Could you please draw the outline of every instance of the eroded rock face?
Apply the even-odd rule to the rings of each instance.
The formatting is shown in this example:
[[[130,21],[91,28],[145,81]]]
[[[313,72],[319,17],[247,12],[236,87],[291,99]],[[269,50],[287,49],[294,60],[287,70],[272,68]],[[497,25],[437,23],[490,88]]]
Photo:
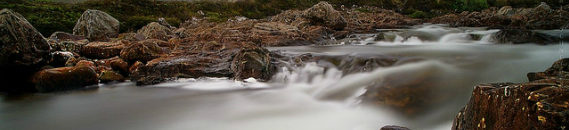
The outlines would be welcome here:
[[[268,79],[272,72],[272,66],[269,61],[268,51],[251,43],[239,42],[218,43],[216,42],[194,42],[184,41],[179,49],[173,52],[172,55],[162,57],[149,61],[146,65],[130,69],[135,71],[131,74],[131,78],[136,81],[138,85],[155,84],[169,79],[173,79],[179,77],[193,78],[205,76],[210,77],[234,77],[238,79],[251,77],[263,79]]]
[[[91,41],[108,41],[112,38],[116,38],[119,33],[119,21],[110,15],[104,12],[98,10],[94,10],[88,9],[90,10],[85,11],[79,19],[76,24],[73,30],[73,35],[79,35],[84,36]]]
[[[79,64],[74,67],[65,67],[49,69],[44,70],[40,71],[34,75],[33,80],[34,85],[35,83],[35,88],[40,92],[48,92],[66,90],[73,89],[82,88],[89,85],[97,84],[98,82],[97,74],[92,66],[84,64]]]
[[[0,87],[0,91],[33,91],[32,85],[28,83],[27,79],[43,66],[47,64],[50,59],[50,46],[41,34],[21,15],[8,9],[4,9],[0,11],[0,69],[3,74],[0,77],[0,81],[10,84],[22,84],[17,86],[3,85]]]
[[[475,87],[470,100],[466,106],[459,112],[454,121],[452,129],[518,129],[522,130],[539,129],[564,129],[568,124],[569,116],[567,113],[569,110],[569,80],[566,78],[552,76],[545,79],[535,79],[531,82],[518,84],[512,83],[483,84]],[[557,62],[553,65],[552,69],[559,69],[559,72],[567,73],[567,64],[562,65],[557,63],[567,62],[568,59],[564,59]]]
[[[140,61],[146,63],[146,62],[159,57],[165,52],[154,40],[144,40],[146,41],[142,41],[134,43],[133,43],[125,47],[120,53],[120,57],[131,63],[133,63],[137,61]],[[161,43],[168,44],[168,42],[161,41],[163,42]]]
[[[173,33],[172,33],[171,29],[156,22],[153,22],[149,24],[140,29],[137,33],[142,35],[146,38],[144,39],[158,39],[166,41],[171,38]]]
[[[326,2],[323,1],[319,3],[310,8],[305,10],[303,13],[303,17],[304,17],[310,20],[313,25],[317,25],[326,26],[336,30],[340,30],[346,27],[346,21],[339,11],[335,10],[332,5]]]
[[[130,44],[128,41],[117,41],[113,42],[93,42],[86,44],[88,45],[83,46],[80,52],[81,55],[89,58],[100,59],[104,59],[109,58],[120,55],[121,50],[127,45]]]

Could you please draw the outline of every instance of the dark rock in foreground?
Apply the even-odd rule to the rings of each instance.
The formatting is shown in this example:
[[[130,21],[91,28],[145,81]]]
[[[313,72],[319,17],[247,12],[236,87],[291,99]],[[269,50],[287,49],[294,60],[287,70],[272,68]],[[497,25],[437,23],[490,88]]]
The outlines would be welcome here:
[[[112,38],[117,38],[119,31],[119,21],[114,18],[110,15],[104,12],[97,10],[86,10],[81,16],[77,22],[73,30],[73,35],[79,35],[84,36],[91,41],[108,41]]]
[[[540,79],[534,79],[531,82],[518,84],[510,83],[485,84],[477,86],[473,91],[472,96],[468,104],[459,112],[454,121],[452,129],[514,129],[518,130],[533,129],[565,129],[569,124],[569,80],[565,78],[561,78],[555,75]],[[551,68],[544,73],[549,73],[550,70],[559,73],[563,73],[567,76],[567,68],[569,64],[564,64],[560,67],[557,63],[567,63],[568,59],[564,59],[559,61]],[[558,69],[558,67],[564,68],[566,69]]]
[[[90,85],[97,84],[98,82],[97,74],[94,69],[92,65],[88,64],[78,64],[78,65],[74,67],[65,67],[49,69],[43,70],[35,74],[33,78],[33,83],[35,84],[35,88],[40,92],[48,92],[66,90],[80,88]]]
[[[0,82],[7,84],[20,84],[18,85],[3,85],[0,87],[0,91],[12,91],[16,92],[27,91],[33,91],[32,86],[27,84],[29,77],[39,70],[42,66],[46,65],[50,59],[50,46],[41,34],[21,15],[8,9],[4,9],[0,11],[0,72],[4,73],[0,75]]]

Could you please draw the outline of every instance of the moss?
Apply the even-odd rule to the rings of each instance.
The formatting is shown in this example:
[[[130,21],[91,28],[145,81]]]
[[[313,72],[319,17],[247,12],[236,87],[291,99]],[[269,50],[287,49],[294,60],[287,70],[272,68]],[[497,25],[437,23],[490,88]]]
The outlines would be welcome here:
[[[426,18],[427,16],[427,14],[425,12],[421,11],[416,11],[408,16],[411,16],[409,17],[416,18]]]

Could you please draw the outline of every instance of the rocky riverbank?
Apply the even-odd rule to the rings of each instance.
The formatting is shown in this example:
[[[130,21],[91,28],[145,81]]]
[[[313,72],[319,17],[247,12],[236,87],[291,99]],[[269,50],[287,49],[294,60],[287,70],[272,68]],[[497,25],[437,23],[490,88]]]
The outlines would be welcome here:
[[[337,8],[326,2],[321,2],[306,10],[287,10],[277,15],[262,19],[250,19],[243,17],[236,17],[226,22],[211,22],[206,19],[193,18],[176,27],[171,25],[163,19],[152,22],[136,31],[128,33],[120,33],[120,22],[107,13],[96,10],[86,10],[77,21],[72,33],[56,32],[46,39],[22,16],[8,9],[3,9],[0,15],[2,42],[1,64],[3,71],[13,74],[0,78],[7,83],[25,83],[21,86],[3,86],[0,90],[10,92],[25,92],[61,90],[84,87],[102,82],[123,81],[130,79],[140,85],[153,84],[182,77],[230,77],[236,79],[256,78],[262,80],[269,80],[278,65],[275,61],[276,54],[263,48],[269,46],[315,45],[338,44],[336,40],[346,38],[352,34],[377,32],[376,29],[403,28],[428,22],[449,24],[453,26],[488,26],[492,28],[529,29],[553,29],[567,26],[568,16],[566,11],[550,9],[546,4],[533,8],[513,9],[506,6],[497,11],[488,10],[481,12],[453,14],[432,19],[415,19],[390,10],[375,7]],[[504,42],[511,42],[513,37],[532,34],[515,32],[515,33],[504,32],[496,38]],[[536,42],[560,39],[529,39],[515,42]],[[526,25],[514,24],[518,20],[531,20]],[[468,16],[465,21],[457,23],[463,14]],[[513,22],[496,22],[501,21],[515,21]],[[69,81],[64,79],[76,79]]]

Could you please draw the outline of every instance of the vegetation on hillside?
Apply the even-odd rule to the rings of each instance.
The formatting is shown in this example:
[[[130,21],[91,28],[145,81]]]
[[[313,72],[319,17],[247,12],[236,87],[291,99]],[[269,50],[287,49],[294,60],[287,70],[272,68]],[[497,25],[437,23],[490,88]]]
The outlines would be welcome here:
[[[75,24],[76,20],[80,17],[81,13],[87,9],[97,9],[106,12],[121,21],[121,32],[133,31],[153,21],[156,21],[159,17],[163,17],[172,24],[177,25],[184,21],[193,17],[207,17],[209,21],[220,22],[225,21],[229,18],[236,16],[244,16],[250,18],[263,18],[280,13],[281,11],[291,9],[303,9],[308,8],[322,0],[258,0],[242,1],[233,3],[225,2],[209,2],[205,1],[195,2],[164,2],[148,0],[94,0],[76,4],[59,3],[48,0],[11,0],[9,1],[0,1],[0,8],[8,8],[20,13],[25,17],[44,35],[49,35],[56,31],[60,31],[71,32]],[[537,5],[542,1],[548,2],[551,5],[560,5],[559,0],[326,0],[335,6],[344,5],[351,8],[353,5],[364,6],[374,6],[394,10],[416,18],[426,18],[450,12],[471,11],[480,10],[494,6],[512,5],[515,7],[531,7]],[[197,12],[202,11],[203,15]]]

